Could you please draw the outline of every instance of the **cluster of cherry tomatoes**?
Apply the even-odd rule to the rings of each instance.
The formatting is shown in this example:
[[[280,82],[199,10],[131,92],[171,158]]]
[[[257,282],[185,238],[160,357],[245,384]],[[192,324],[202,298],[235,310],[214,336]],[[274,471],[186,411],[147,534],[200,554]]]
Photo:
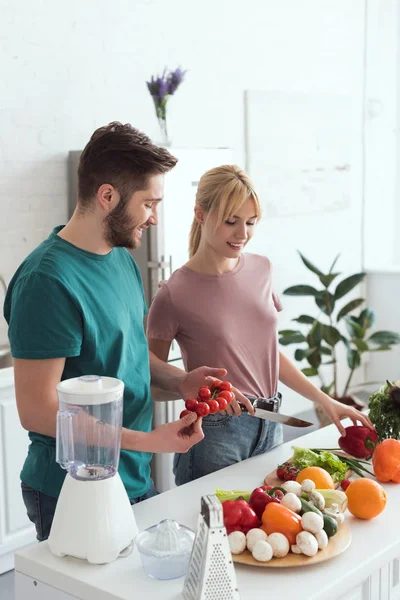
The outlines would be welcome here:
[[[231,383],[227,381],[216,380],[209,386],[204,386],[199,389],[197,398],[190,398],[185,401],[185,405],[186,409],[181,412],[180,417],[181,418],[190,413],[195,411],[197,415],[203,417],[208,415],[217,413],[226,409],[234,397]]]

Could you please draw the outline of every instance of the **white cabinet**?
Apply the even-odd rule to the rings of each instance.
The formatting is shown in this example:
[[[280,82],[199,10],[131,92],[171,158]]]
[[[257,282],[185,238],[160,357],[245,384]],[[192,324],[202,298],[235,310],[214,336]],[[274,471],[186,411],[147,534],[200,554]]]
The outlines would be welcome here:
[[[21,427],[16,406],[13,373],[13,368],[0,369],[0,574],[13,568],[13,555],[15,551],[27,545],[35,540],[35,532],[33,526],[27,517],[25,507],[22,499],[20,485],[20,472],[26,456],[29,441],[27,432]]]
[[[397,558],[392,561],[381,568],[372,573],[366,580],[343,596],[338,600],[400,600],[400,559]]]

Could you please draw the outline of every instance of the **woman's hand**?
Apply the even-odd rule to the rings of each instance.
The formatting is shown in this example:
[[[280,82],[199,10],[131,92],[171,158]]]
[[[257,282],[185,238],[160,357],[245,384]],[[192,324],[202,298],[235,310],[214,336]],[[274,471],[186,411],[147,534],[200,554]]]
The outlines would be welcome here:
[[[232,386],[232,391],[234,395],[233,399],[224,412],[230,415],[237,415],[235,416],[241,415],[242,411],[240,407],[239,403],[245,406],[251,416],[254,414],[254,409],[252,404],[249,399],[245,396],[236,388]]]
[[[362,413],[354,407],[348,406],[337,401],[324,394],[324,398],[319,403],[343,436],[346,436],[345,428],[341,423],[341,419],[350,418],[354,425],[358,425],[357,421],[371,429],[374,430],[374,427],[368,416]]]

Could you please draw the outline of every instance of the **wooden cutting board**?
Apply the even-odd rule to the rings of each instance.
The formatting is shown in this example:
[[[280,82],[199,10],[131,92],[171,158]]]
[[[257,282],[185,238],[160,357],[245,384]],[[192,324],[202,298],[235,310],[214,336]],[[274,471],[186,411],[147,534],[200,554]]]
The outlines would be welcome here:
[[[284,482],[278,478],[276,474],[276,470],[275,470],[265,477],[264,481],[264,485],[281,486]],[[351,470],[348,470],[344,478],[349,479],[353,473]],[[338,489],[340,486],[340,482],[336,482],[338,483],[335,483],[335,489]],[[290,461],[294,458],[292,457],[287,460]],[[343,456],[347,456],[343,453],[342,452]]]
[[[330,539],[327,547],[323,550],[319,550],[315,556],[311,557],[290,553],[286,557],[280,558],[274,558],[267,562],[262,562],[256,561],[248,550],[238,555],[232,554],[232,559],[234,563],[242,564],[260,567],[275,568],[300,567],[310,565],[329,560],[345,551],[349,546],[351,542],[351,532],[346,520],[339,528],[338,533]]]

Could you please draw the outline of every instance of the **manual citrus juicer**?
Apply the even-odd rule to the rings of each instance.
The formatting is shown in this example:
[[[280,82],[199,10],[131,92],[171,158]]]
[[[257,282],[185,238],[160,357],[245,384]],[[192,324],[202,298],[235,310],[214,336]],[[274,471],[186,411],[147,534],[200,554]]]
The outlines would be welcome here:
[[[58,556],[74,556],[96,564],[107,563],[131,551],[133,540],[137,533],[137,526],[128,496],[118,472],[121,440],[124,383],[116,378],[89,375],[62,381],[57,386],[59,409],[57,415],[56,460],[67,472],[57,504],[48,542],[51,551]]]

